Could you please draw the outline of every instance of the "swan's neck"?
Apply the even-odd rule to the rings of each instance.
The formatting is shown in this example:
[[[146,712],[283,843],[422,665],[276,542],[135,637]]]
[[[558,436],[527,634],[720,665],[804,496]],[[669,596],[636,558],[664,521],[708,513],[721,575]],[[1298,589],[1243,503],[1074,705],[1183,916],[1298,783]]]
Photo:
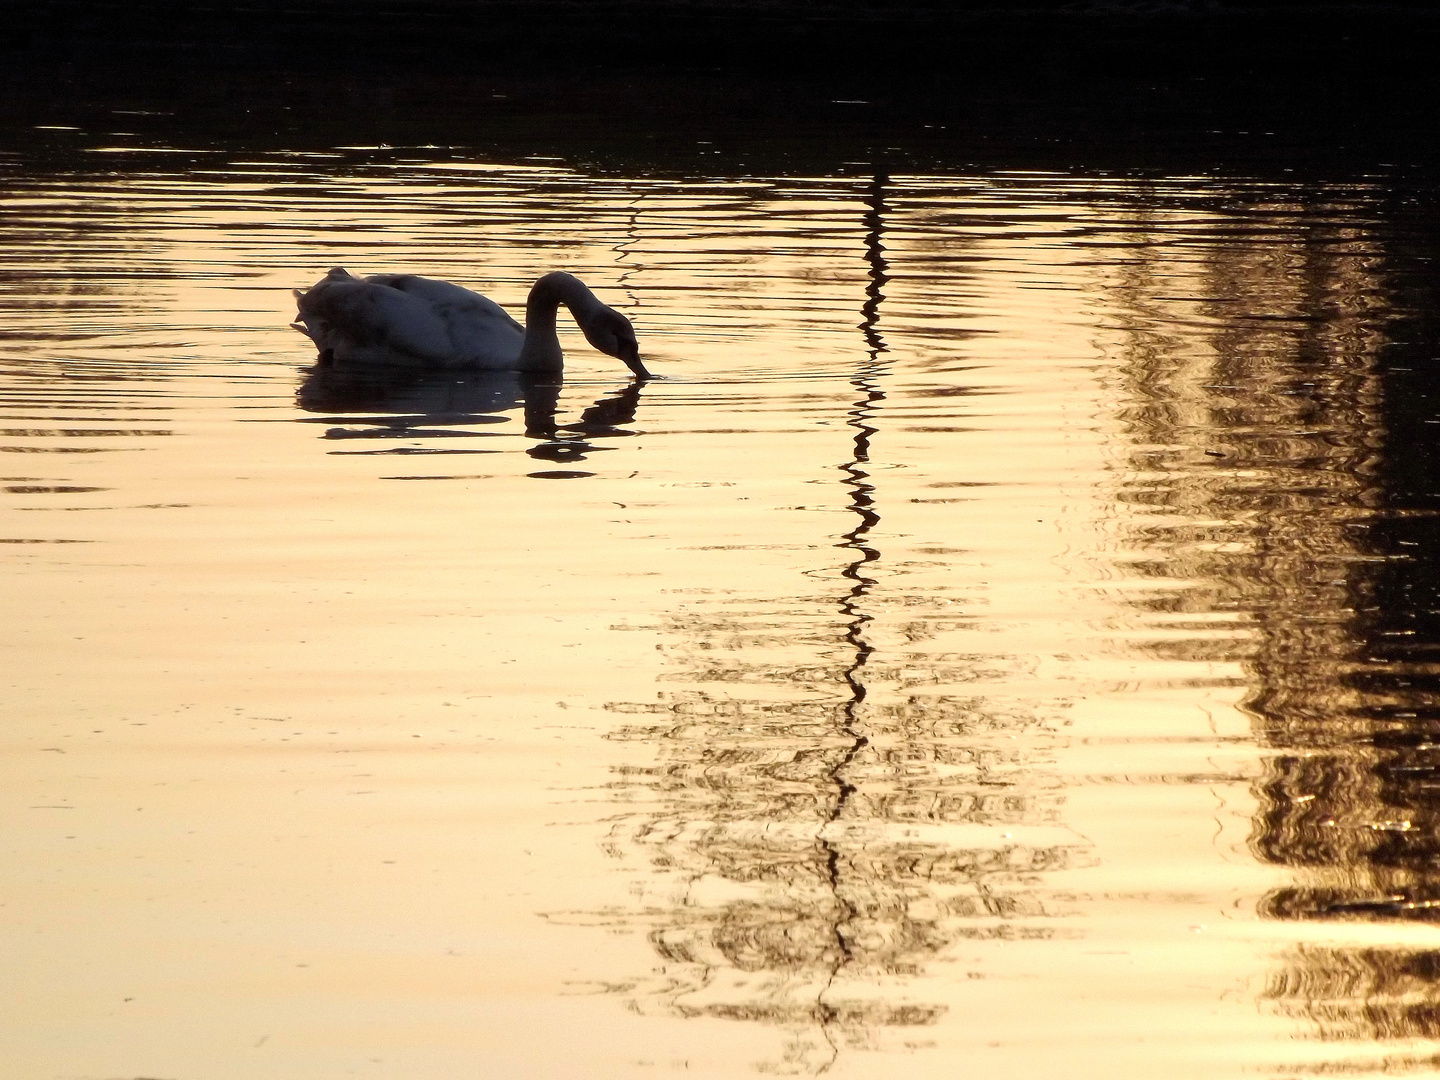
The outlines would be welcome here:
[[[526,302],[525,332],[518,365],[522,371],[557,372],[563,368],[563,356],[556,329],[556,315],[560,304],[564,303],[578,323],[584,326],[589,318],[604,306],[580,280],[565,272],[556,271],[543,276],[533,285]]]

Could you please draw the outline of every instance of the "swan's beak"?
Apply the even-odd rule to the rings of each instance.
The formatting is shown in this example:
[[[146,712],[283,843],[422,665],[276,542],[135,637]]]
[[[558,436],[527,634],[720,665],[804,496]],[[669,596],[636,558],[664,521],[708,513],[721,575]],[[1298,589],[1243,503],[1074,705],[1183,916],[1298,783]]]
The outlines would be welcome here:
[[[655,377],[644,366],[639,356],[638,343],[632,340],[630,341],[620,341],[619,356],[635,375],[640,379],[650,379]]]

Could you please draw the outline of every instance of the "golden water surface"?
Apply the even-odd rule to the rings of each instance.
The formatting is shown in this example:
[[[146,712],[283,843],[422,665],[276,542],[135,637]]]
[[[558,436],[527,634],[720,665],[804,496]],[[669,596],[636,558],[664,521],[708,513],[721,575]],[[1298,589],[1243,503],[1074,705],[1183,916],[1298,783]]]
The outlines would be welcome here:
[[[1371,185],[997,173],[688,180],[600,174],[553,161],[496,162],[433,148],[229,155],[93,141],[80,168],[8,170],[0,181],[0,534],[5,610],[0,801],[0,1057],[6,1077],[188,1080],[806,1075],[876,1077],[1236,1077],[1429,1072],[1440,1044],[1437,749],[1426,740],[1428,657],[1397,653],[1413,630],[1375,627],[1383,591],[1402,589],[1408,541],[1374,542],[1386,327],[1395,310]],[[566,323],[564,385],[314,369],[289,296],[333,265],[452,278],[519,310],[535,276],[563,267],[633,318],[655,381],[638,386]]]

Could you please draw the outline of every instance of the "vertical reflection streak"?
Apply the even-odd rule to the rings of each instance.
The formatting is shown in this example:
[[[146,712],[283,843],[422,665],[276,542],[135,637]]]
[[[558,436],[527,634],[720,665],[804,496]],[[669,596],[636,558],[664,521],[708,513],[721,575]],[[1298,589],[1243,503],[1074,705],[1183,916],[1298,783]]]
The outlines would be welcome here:
[[[880,306],[889,277],[883,243],[886,173],[876,172],[865,202],[865,256],[869,270],[860,326],[867,348],[865,360],[849,381],[858,395],[847,414],[847,425],[854,431],[851,458],[839,466],[849,497],[847,507],[858,519],[836,546],[851,557],[841,573],[851,586],[838,605],[845,627],[844,640],[851,656],[843,675],[849,694],[841,710],[840,732],[852,742],[828,775],[835,790],[834,802],[817,839],[824,856],[829,885],[836,902],[836,919],[833,930],[836,952],[829,976],[817,999],[819,1019],[826,1038],[838,1058],[838,1049],[829,1031],[839,1014],[825,999],[840,971],[854,959],[847,932],[859,912],[854,902],[844,895],[839,844],[826,835],[830,825],[840,821],[858,788],[847,777],[848,769],[871,742],[863,730],[862,708],[868,693],[863,674],[875,650],[865,632],[874,617],[865,610],[865,601],[878,581],[863,571],[881,556],[868,537],[880,520],[869,470],[871,440],[878,432],[876,421],[886,395],[879,381],[887,369],[880,356],[889,351],[878,328]],[[834,1059],[819,1071],[826,1072]]]
[[[637,275],[643,267],[637,264],[630,264],[625,261],[639,243],[640,237],[638,223],[640,212],[640,205],[646,194],[642,191],[630,202],[628,219],[625,229],[625,239],[618,241],[611,249],[617,253],[615,261],[622,271],[617,278],[617,284],[623,289],[633,305],[639,305],[640,301],[633,288],[630,279]]]

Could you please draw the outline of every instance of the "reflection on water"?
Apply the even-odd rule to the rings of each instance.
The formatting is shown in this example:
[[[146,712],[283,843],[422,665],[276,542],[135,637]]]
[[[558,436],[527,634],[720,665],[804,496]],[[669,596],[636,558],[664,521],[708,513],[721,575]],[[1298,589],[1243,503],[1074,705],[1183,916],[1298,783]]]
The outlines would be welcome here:
[[[1232,658],[1243,666],[1250,687],[1241,703],[1263,756],[1251,845],[1257,856],[1290,872],[1257,903],[1263,917],[1286,920],[1431,920],[1440,895],[1432,805],[1435,795],[1424,669],[1437,640],[1419,628],[1435,595],[1419,541],[1391,537],[1428,533],[1429,512],[1399,499],[1388,481],[1397,460],[1423,449],[1390,443],[1386,384],[1434,343],[1412,338],[1414,313],[1387,296],[1404,288],[1391,276],[1381,232],[1353,201],[1271,203],[1271,212],[1297,215],[1289,237],[1272,239],[1267,252],[1236,246],[1212,272],[1213,287],[1236,311],[1215,334],[1214,358],[1202,366],[1187,360],[1156,317],[1168,314],[1154,299],[1154,267],[1139,268],[1126,285],[1135,299],[1125,345],[1138,476],[1120,496],[1144,507],[1132,541],[1143,552],[1141,571],[1169,584],[1144,606],[1173,625],[1223,622],[1244,630],[1165,651],[1186,659]],[[1309,1019],[1327,1041],[1435,1038],[1431,951],[1314,943],[1287,948],[1265,994],[1287,1015]],[[1430,1072],[1436,1062],[1429,1054],[1391,1054],[1368,1066],[1352,1060],[1342,1071]]]
[[[21,709],[11,737],[19,951],[29,1027],[17,1063],[58,1074],[237,1075],[226,1046],[267,1047],[274,1076],[342,1075],[315,1047],[360,1046],[375,1075],[443,1076],[503,1063],[515,1075],[633,1075],[637,1069],[946,1076],[962,1065],[1023,1075],[1375,1074],[1434,1069],[1434,913],[1440,910],[1433,654],[1440,640],[1440,576],[1433,572],[1435,276],[1417,234],[1434,227],[1424,184],[1000,175],[676,179],[593,175],[552,162],[497,163],[452,147],[344,148],[158,166],[115,135],[76,149],[107,152],[107,172],[15,170],[4,180],[0,440],[14,609],[33,613],[9,678]],[[579,366],[560,379],[313,368],[285,322],[290,288],[335,261],[420,271],[518,296],[539,271],[564,266],[615,292],[671,379],[642,386]],[[136,1020],[110,1019],[110,1000],[150,1002]],[[199,1047],[157,1032],[219,1030]]]
[[[1440,974],[1440,954],[1431,949],[1406,950],[1362,947],[1342,949],[1303,945],[1284,957],[1285,963],[1267,988],[1266,995],[1281,1012],[1313,1026],[1324,1040],[1360,1043],[1386,1042],[1403,1047],[1405,1041],[1434,1039],[1440,1035],[1440,1006],[1436,1002],[1435,983]],[[1433,1072],[1438,1055],[1423,1051],[1392,1053],[1385,1059],[1381,1070],[1394,1074]]]
[[[783,621],[760,626],[717,617],[668,625],[688,657],[670,678],[695,688],[671,693],[662,709],[613,702],[615,711],[655,716],[613,735],[661,747],[660,765],[642,774],[624,769],[624,788],[649,788],[648,805],[664,808],[611,835],[645,852],[656,874],[656,900],[647,905],[648,937],[662,963],[661,978],[631,1002],[643,1011],[654,1004],[684,1018],[705,1016],[780,1025],[788,1041],[775,1067],[823,1074],[836,1064],[842,1049],[879,1045],[884,1031],[933,1026],[949,1007],[896,980],[924,974],[927,965],[960,937],[1020,934],[1047,938],[1049,930],[1013,926],[1016,917],[1046,914],[1024,881],[1068,864],[1069,845],[966,844],[945,838],[944,826],[1052,823],[1056,816],[1004,776],[1007,763],[985,759],[970,741],[983,704],[959,699],[874,707],[868,700],[870,602],[884,558],[875,535],[883,514],[871,461],[888,368],[880,315],[888,273],[884,244],[887,177],[877,174],[866,196],[864,251],[869,270],[859,326],[866,346],[849,381],[854,395],[844,421],[852,433],[850,459],[831,467],[853,521],[832,546],[841,557],[831,634]],[[744,657],[797,640],[806,628],[813,653],[792,666],[749,663]],[[707,682],[753,687],[716,701]],[[786,701],[772,700],[774,686],[786,687]],[[966,678],[962,659],[950,677]],[[925,634],[919,618],[910,633]]]
[[[379,420],[332,416],[324,422],[343,421],[351,426],[333,426],[323,433],[326,439],[374,439],[406,443],[377,450],[337,450],[332,453],[389,454],[478,454],[499,452],[469,445],[437,447],[414,444],[434,438],[483,439],[488,432],[465,431],[463,426],[503,423],[507,412],[521,410],[526,438],[538,440],[525,451],[533,458],[556,463],[578,462],[609,447],[595,445],[595,441],[631,436],[625,425],[634,423],[643,386],[638,381],[597,400],[573,423],[561,423],[557,417],[563,381],[559,375],[536,376],[522,373],[428,373],[378,367],[367,369],[317,365],[307,373],[296,395],[298,406],[308,412],[328,414],[381,414]],[[592,473],[552,471],[531,476],[578,478]]]

